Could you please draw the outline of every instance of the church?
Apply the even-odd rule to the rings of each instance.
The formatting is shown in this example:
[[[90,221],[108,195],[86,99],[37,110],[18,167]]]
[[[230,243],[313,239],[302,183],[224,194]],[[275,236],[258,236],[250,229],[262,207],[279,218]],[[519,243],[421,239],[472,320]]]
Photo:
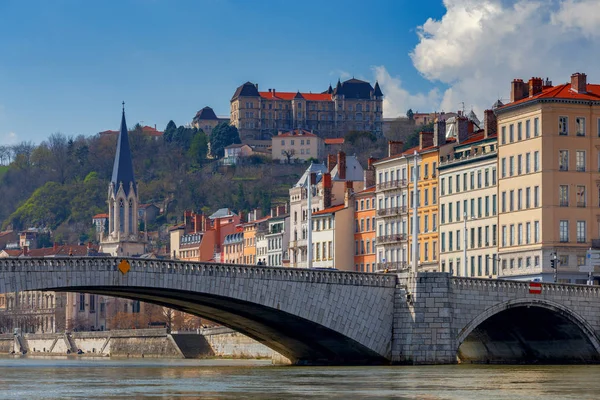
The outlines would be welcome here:
[[[122,119],[117,144],[112,176],[108,189],[108,233],[101,237],[100,251],[118,257],[131,257],[145,254],[146,240],[140,234],[138,227],[138,188],[135,180],[124,107],[123,103]]]

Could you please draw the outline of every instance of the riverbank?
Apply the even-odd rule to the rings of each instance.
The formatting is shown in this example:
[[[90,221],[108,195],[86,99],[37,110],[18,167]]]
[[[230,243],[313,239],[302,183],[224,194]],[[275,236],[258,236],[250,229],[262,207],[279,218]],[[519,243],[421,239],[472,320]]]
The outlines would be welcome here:
[[[166,329],[148,329],[61,333],[12,335],[8,334],[0,335],[0,354],[16,354],[31,357],[66,356],[124,358],[170,358],[177,359],[188,358],[269,359],[278,364],[288,364],[289,360],[265,346],[246,336],[227,328],[204,329],[192,332],[176,332],[168,333]]]

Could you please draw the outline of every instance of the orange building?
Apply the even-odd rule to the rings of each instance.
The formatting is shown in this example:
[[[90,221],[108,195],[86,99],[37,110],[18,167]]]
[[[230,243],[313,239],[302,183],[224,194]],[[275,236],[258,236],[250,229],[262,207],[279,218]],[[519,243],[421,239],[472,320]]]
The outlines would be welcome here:
[[[376,214],[375,185],[368,188],[355,194],[354,226],[354,240],[355,244],[354,257],[355,271],[360,272],[376,272],[376,224],[375,220]]]
[[[265,222],[270,219],[270,216],[260,218],[260,210],[253,210],[248,216],[248,222],[243,225],[243,263],[248,265],[257,264],[257,256],[256,235],[259,230],[263,231],[267,228]]]

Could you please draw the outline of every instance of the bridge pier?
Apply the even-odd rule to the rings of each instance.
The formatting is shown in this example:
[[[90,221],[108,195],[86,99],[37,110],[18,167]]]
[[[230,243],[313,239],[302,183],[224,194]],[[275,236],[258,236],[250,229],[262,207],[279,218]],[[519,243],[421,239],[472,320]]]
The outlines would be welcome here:
[[[444,273],[424,273],[418,273],[415,278],[400,279],[394,298],[394,313],[392,339],[392,357],[391,362],[395,364],[453,364],[457,362],[455,341],[452,332],[452,305],[450,299],[451,288],[449,275]]]

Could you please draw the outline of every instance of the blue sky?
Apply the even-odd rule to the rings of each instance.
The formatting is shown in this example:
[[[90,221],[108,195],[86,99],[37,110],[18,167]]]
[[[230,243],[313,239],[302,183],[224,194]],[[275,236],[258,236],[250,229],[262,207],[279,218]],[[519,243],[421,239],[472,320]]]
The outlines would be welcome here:
[[[90,135],[106,129],[117,129],[120,118],[121,101],[125,100],[129,126],[139,121],[162,129],[171,118],[179,125],[189,123],[197,110],[209,104],[219,116],[229,114],[229,100],[237,86],[248,80],[259,83],[261,90],[273,87],[281,91],[321,91],[340,77],[346,78],[350,75],[375,81],[374,66],[384,66],[390,75],[400,77],[405,88],[410,91],[428,91],[435,85],[424,79],[414,67],[409,54],[419,40],[415,29],[430,17],[440,18],[445,10],[440,0],[406,1],[402,0],[350,1],[277,0],[247,1],[238,0],[190,1],[130,0],[96,2],[59,0],[49,1],[1,0],[0,13],[3,17],[0,26],[0,145],[25,140],[39,142],[55,131],[69,135]]]

